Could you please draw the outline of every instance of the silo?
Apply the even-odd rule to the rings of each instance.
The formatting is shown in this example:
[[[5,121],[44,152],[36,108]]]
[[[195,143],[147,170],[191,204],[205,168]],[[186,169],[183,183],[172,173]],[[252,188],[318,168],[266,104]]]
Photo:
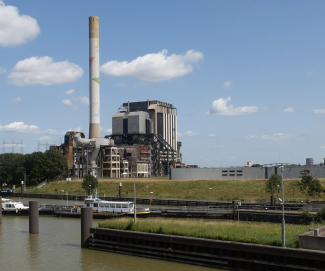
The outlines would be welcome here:
[[[306,164],[307,166],[311,166],[315,163],[313,163],[313,158],[306,158]]]

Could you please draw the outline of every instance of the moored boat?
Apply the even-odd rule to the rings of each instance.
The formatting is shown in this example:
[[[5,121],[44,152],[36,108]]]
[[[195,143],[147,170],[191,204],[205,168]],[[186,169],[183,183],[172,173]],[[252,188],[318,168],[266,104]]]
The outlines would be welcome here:
[[[2,202],[1,204],[2,208],[2,212],[5,213],[10,213],[15,214],[13,213],[20,214],[24,214],[29,212],[29,207],[23,206],[25,205],[21,202],[16,202],[11,199],[3,198],[2,197]]]
[[[96,192],[96,196],[88,196],[84,201],[83,207],[91,207],[93,211],[93,213],[113,213],[130,214],[134,214],[134,203],[129,201],[109,201],[103,200],[98,197]],[[149,214],[150,212],[149,208],[144,208],[138,209],[137,207],[136,214],[138,215],[145,214]]]

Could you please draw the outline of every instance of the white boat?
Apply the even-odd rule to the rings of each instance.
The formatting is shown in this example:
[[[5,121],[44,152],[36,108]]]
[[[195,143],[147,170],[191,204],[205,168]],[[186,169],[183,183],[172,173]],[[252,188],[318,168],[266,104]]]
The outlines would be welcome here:
[[[25,205],[21,202],[16,202],[11,199],[3,198],[2,199],[2,211],[12,212],[16,212],[17,213],[23,211],[28,211],[29,209],[29,207],[23,206]]]
[[[83,207],[91,207],[94,213],[119,213],[130,214],[134,214],[134,204],[133,202],[125,201],[109,201],[103,200],[98,197],[96,192],[96,196],[88,196],[84,201]],[[137,207],[137,214],[146,214],[150,213],[150,212],[149,208],[141,209],[140,211]]]

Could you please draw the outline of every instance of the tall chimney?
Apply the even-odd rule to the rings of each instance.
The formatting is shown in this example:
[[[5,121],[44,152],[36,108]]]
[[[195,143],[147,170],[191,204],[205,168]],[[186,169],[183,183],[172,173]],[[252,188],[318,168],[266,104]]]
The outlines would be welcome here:
[[[99,78],[99,18],[96,16],[90,16],[89,19],[89,108],[90,112],[89,133],[89,139],[101,137],[100,130],[100,100],[99,95],[100,97]]]

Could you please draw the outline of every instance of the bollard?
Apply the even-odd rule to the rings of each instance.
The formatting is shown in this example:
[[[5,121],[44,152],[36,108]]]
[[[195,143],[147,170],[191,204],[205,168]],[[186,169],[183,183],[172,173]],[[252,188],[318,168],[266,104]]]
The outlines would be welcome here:
[[[121,200],[122,196],[122,182],[120,182],[119,185],[119,197]]]
[[[81,247],[86,248],[90,247],[89,246],[89,239],[92,235],[90,232],[90,228],[92,227],[93,219],[92,207],[84,207],[82,208],[81,209]]]
[[[0,224],[2,224],[2,208],[1,208],[1,211],[0,211]],[[2,205],[2,196],[0,196],[0,202],[1,202],[1,205]],[[1,206],[2,207],[2,206]]]
[[[29,233],[32,234],[39,233],[39,214],[38,205],[38,201],[29,201]]]

